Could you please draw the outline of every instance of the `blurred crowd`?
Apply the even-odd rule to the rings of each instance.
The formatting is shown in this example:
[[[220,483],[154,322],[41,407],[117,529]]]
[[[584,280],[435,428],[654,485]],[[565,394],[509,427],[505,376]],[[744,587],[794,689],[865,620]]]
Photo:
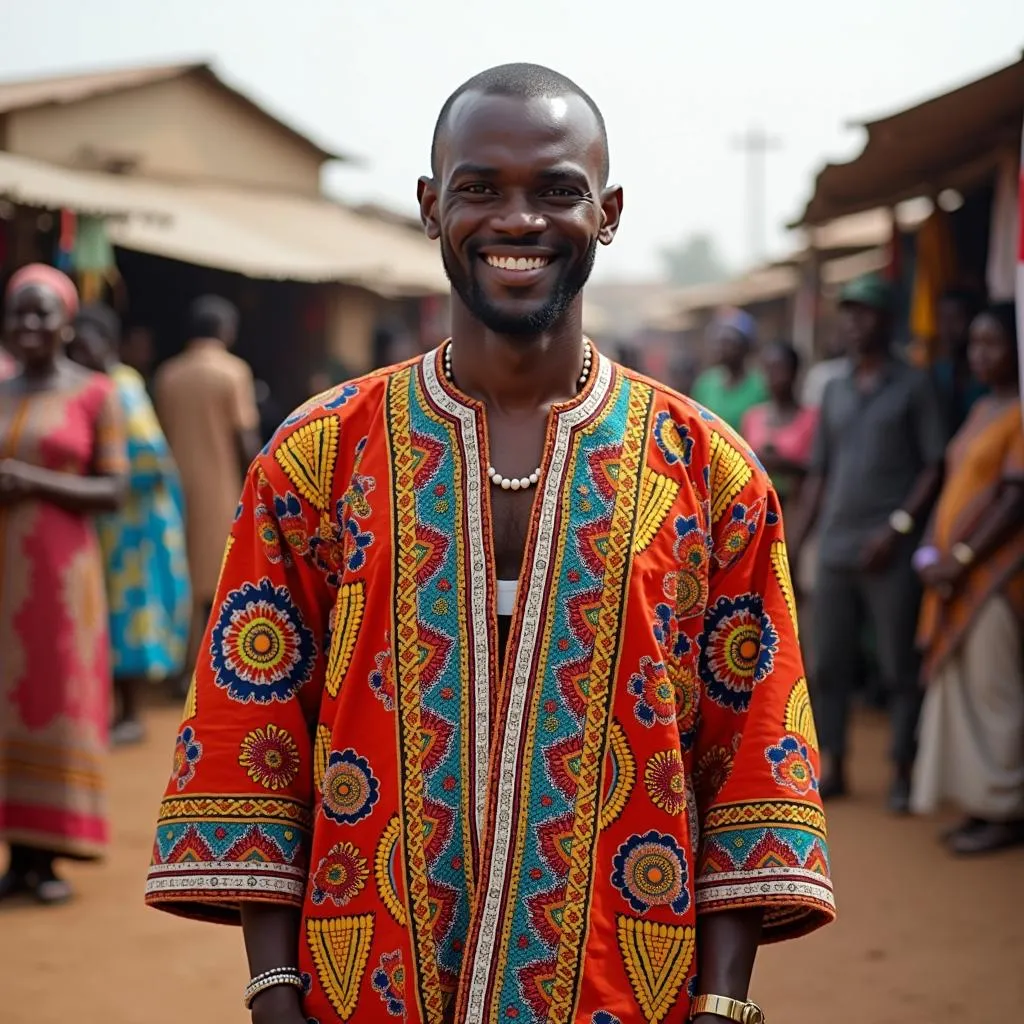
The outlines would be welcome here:
[[[965,818],[942,838],[956,854],[980,854],[1024,841],[1024,455],[1015,321],[1012,306],[986,306],[970,292],[948,292],[939,299],[937,355],[927,366],[913,366],[895,343],[892,293],[884,279],[868,276],[845,287],[826,359],[806,369],[791,343],[758,337],[758,324],[742,310],[723,311],[710,327],[713,359],[704,370],[684,354],[668,382],[714,412],[743,436],[772,477],[783,505],[822,756],[821,794],[840,799],[856,781],[856,757],[848,750],[849,712],[856,699],[889,709],[892,726],[891,811],[931,813],[948,801],[960,807]],[[0,692],[11,692],[15,716],[0,723],[0,837],[11,849],[0,898],[20,893],[54,904],[73,895],[54,867],[60,857],[97,858],[108,841],[102,770],[110,747],[138,743],[145,737],[143,697],[154,686],[183,696],[210,608],[245,469],[283,415],[232,349],[241,326],[237,308],[215,295],[192,303],[183,350],[149,375],[144,336],[122,336],[119,317],[105,305],[80,306],[72,281],[53,268],[33,264],[14,275],[5,295],[0,378]],[[383,339],[378,347],[385,364],[414,354],[400,341]],[[311,393],[338,381],[320,373],[310,383]]]
[[[986,305],[969,291],[949,290],[937,299],[938,345],[929,365],[917,366],[895,342],[894,295],[885,278],[872,275],[851,282],[840,296],[836,336],[830,340],[830,356],[802,375],[799,355],[787,342],[758,343],[756,323],[742,311],[720,315],[712,326],[715,363],[692,381],[691,394],[741,433],[772,476],[787,516],[787,536],[800,607],[801,632],[822,756],[821,796],[828,801],[846,795],[854,772],[848,753],[850,703],[858,696],[888,710],[891,720],[892,782],[888,800],[892,812],[932,813],[947,801],[961,807],[965,818],[942,838],[956,854],[981,854],[1024,842],[1024,461],[1016,321],[1013,304]]]

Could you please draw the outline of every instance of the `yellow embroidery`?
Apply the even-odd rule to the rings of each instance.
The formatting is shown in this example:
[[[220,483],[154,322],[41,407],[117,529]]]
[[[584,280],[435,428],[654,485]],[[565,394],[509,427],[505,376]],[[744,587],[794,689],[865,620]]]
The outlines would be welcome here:
[[[771,563],[774,575],[778,583],[791,618],[795,633],[799,636],[799,629],[796,602],[787,548],[784,540],[775,540],[771,546]]]
[[[712,506],[712,521],[716,522],[725,514],[732,502],[752,477],[752,469],[742,454],[729,444],[721,434],[713,432],[711,437],[710,478],[709,494]]]
[[[221,563],[218,573],[217,592],[220,592],[220,585],[229,556],[235,542],[234,535],[229,535],[226,541]]]
[[[619,915],[617,925],[619,946],[635,998],[649,1024],[659,1024],[673,1007],[686,980],[693,961],[695,949],[695,929],[691,926],[672,926]]]
[[[818,748],[818,738],[806,678],[802,677],[794,685],[786,704],[784,725],[787,731],[804,738],[816,752]]]
[[[246,769],[248,777],[254,782],[270,790],[286,789],[294,780],[299,770],[301,762],[297,745],[289,732],[271,722],[264,727],[250,731],[242,742],[238,759],[240,766]]]
[[[183,721],[187,721],[196,717],[197,711],[197,679],[195,673],[193,673],[184,703]]]
[[[616,820],[624,809],[633,789],[636,779],[636,767],[635,760],[629,747],[625,733],[620,723],[613,722],[610,733],[609,753],[614,769],[614,782],[605,800],[600,813],[599,828],[603,830]]]
[[[673,816],[679,815],[686,808],[686,779],[681,755],[678,749],[670,749],[656,753],[648,760],[644,775],[646,787],[652,803],[660,809]]]
[[[311,823],[311,809],[304,803],[284,797],[223,797],[198,795],[186,797],[168,797],[163,800],[160,807],[160,822],[183,820],[201,821],[237,818],[248,820],[255,823],[288,821],[305,830]]]
[[[401,831],[401,822],[398,815],[394,815],[390,820],[382,835],[376,850],[374,869],[377,890],[386,907],[398,925],[405,927],[407,919],[405,908],[396,890],[392,875],[392,860],[397,857]]]
[[[444,1019],[445,1009],[435,948],[435,938],[429,923],[432,917],[425,846],[422,825],[424,814],[424,782],[421,766],[422,748],[410,738],[422,737],[420,669],[421,648],[418,642],[418,589],[414,572],[408,566],[397,574],[394,615],[397,651],[394,665],[400,746],[403,751],[402,780],[405,831],[402,852],[407,861],[409,884],[407,897],[416,969],[421,995],[423,1016],[428,1024],[437,1024]],[[389,421],[394,482],[392,518],[395,541],[399,551],[412,552],[416,541],[415,460],[412,446],[409,390],[412,374],[411,368],[395,374],[388,383]]]
[[[635,552],[642,552],[650,545],[675,502],[679,491],[679,485],[676,481],[648,469],[644,471],[634,546]]]
[[[335,1011],[343,1021],[349,1021],[356,1007],[360,987],[367,964],[374,931],[374,919],[372,913],[353,917],[326,919],[306,919],[307,941],[320,982]]]
[[[813,804],[798,802],[769,801],[765,802],[735,803],[715,807],[707,812],[704,819],[704,832],[721,831],[735,826],[744,827],[755,825],[773,826],[800,825],[811,829],[825,837],[825,818],[822,810]]]
[[[356,642],[365,607],[364,585],[361,580],[341,586],[334,606],[330,648],[326,672],[325,688],[331,697],[337,696],[349,666]]]
[[[308,422],[286,438],[275,452],[275,458],[290,481],[307,502],[323,514],[329,512],[334,470],[337,456],[340,421],[335,417],[324,417]]]
[[[551,993],[551,1010],[548,1020],[568,1020],[580,985],[580,957],[586,934],[587,910],[593,877],[593,847],[601,813],[594,814],[595,803],[599,806],[602,761],[610,733],[611,680],[616,679],[623,621],[622,583],[629,578],[633,554],[632,538],[638,514],[643,468],[643,446],[648,433],[652,393],[648,387],[631,381],[621,451],[618,462],[616,492],[606,546],[605,569],[600,603],[596,616],[588,702],[584,720],[580,772],[561,932]]]
[[[314,750],[313,765],[315,792],[322,792],[323,779],[327,769],[329,756],[331,751],[331,742],[332,738],[330,729],[326,725],[320,724],[317,726]]]

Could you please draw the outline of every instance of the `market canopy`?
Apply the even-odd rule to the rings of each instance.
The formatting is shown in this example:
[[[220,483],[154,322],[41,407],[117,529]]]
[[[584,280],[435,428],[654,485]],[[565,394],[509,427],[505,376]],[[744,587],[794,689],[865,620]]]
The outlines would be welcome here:
[[[170,182],[63,167],[0,151],[0,198],[45,209],[69,209],[79,213],[107,218],[110,241],[124,248],[243,274],[253,278],[353,284],[386,296],[440,294],[448,288],[437,247],[419,232],[395,220],[352,209],[329,199],[235,187]]]
[[[950,188],[961,189],[973,185],[994,171],[1003,152],[1019,149],[1024,106],[1024,59],[992,74],[886,118],[863,123],[869,137],[861,154],[849,163],[827,165],[817,176],[814,193],[800,218],[793,226],[822,224],[840,217]]]
[[[157,198],[143,190],[125,187],[126,179],[107,173],[71,169],[26,157],[0,151],[0,198],[24,205],[52,209],[71,209],[81,214],[108,217],[134,216],[167,221],[167,212]]]
[[[111,241],[124,248],[235,272],[254,278],[354,284],[386,296],[440,294],[448,290],[438,248],[422,234],[325,199],[211,186],[161,185],[146,183],[151,195],[162,188],[165,207],[172,215],[168,224],[135,217],[110,224]]]

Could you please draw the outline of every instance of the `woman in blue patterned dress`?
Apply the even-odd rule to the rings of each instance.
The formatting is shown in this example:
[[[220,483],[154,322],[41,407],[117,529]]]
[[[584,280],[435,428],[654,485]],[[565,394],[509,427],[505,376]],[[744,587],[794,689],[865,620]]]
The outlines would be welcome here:
[[[113,671],[119,714],[110,736],[116,746],[140,741],[144,734],[137,704],[141,683],[172,678],[182,672],[187,644],[191,603],[183,522],[183,502],[178,473],[140,375],[118,359],[120,325],[117,315],[109,307],[98,305],[83,308],[75,323],[76,336],[69,349],[72,358],[90,368],[109,374],[114,383],[124,412],[130,467],[130,491],[119,513],[101,518],[98,524],[101,545],[105,556]]]

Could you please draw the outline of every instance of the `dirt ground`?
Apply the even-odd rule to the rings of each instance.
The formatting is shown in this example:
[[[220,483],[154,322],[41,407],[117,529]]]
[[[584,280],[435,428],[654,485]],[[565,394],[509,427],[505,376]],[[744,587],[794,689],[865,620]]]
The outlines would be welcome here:
[[[1016,1019],[1024,994],[1024,849],[980,861],[961,862],[948,857],[934,840],[941,822],[892,820],[881,809],[885,781],[884,732],[878,719],[865,717],[859,722],[853,783],[858,797],[830,808],[830,834],[840,918],[836,924],[806,939],[765,949],[759,957],[753,992],[774,1024],[984,1024]],[[167,776],[178,710],[161,706],[149,713],[150,737],[144,746],[114,754],[112,778],[113,851],[104,866],[70,866],[67,873],[79,891],[77,901],[58,910],[12,904],[0,909],[0,1022],[15,1024],[243,1024],[248,1019],[238,996],[247,977],[240,933],[232,928],[188,923],[144,908],[141,897],[158,799]]]

